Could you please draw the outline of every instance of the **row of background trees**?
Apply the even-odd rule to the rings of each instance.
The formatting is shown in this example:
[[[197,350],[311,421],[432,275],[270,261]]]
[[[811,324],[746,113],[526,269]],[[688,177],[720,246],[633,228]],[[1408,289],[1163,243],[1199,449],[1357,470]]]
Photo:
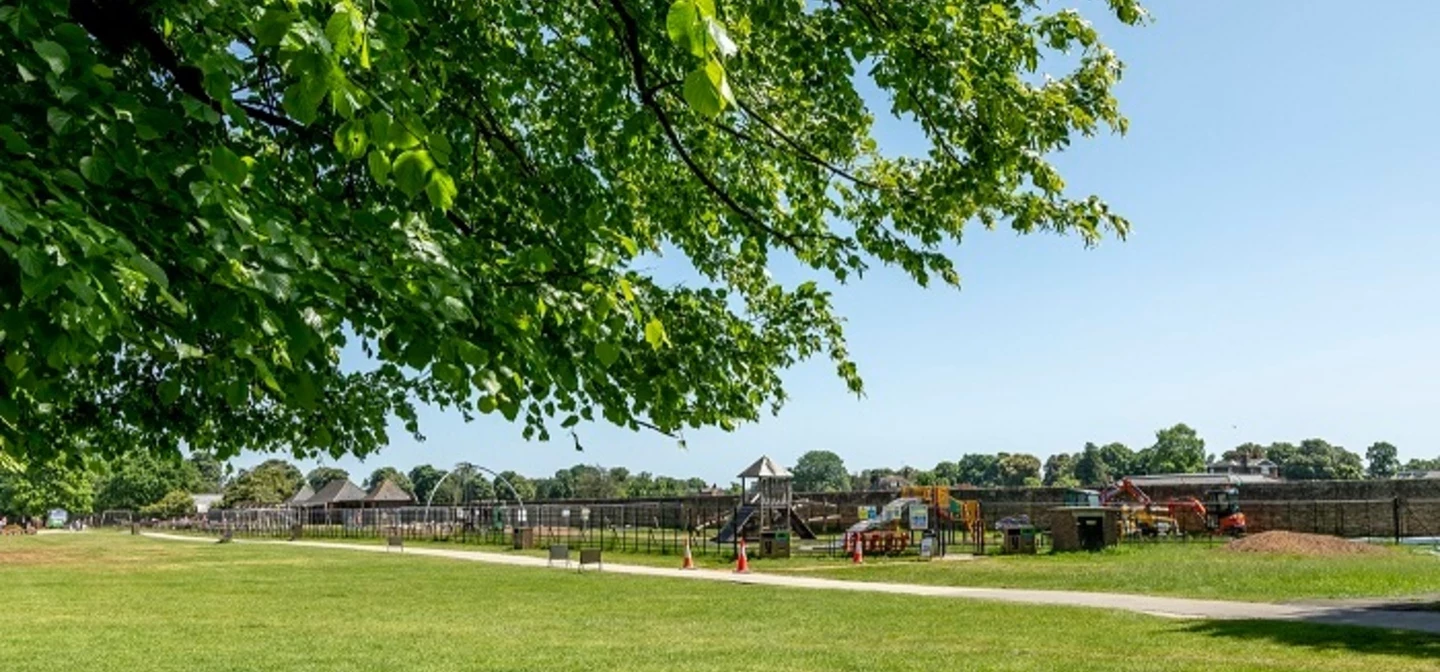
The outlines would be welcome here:
[[[352,477],[345,469],[323,465],[306,472],[284,459],[271,459],[238,472],[204,452],[171,461],[148,453],[131,453],[111,462],[91,461],[79,466],[54,462],[0,469],[0,514],[31,516],[57,506],[78,514],[108,510],[135,510],[158,516],[181,516],[194,511],[191,493],[223,493],[221,507],[278,505],[307,485],[317,490],[332,480]],[[819,492],[883,489],[897,477],[917,485],[996,487],[1104,485],[1126,475],[1199,472],[1216,459],[1193,428],[1182,423],[1156,432],[1155,443],[1136,452],[1118,441],[1101,445],[1087,443],[1079,452],[1054,454],[1044,460],[1027,453],[966,454],[954,461],[941,461],[929,470],[912,467],[866,469],[852,473],[836,453],[819,449],[802,454],[793,468],[796,491]],[[1291,480],[1347,480],[1391,477],[1401,470],[1440,470],[1440,459],[1400,461],[1394,445],[1376,441],[1362,456],[1318,438],[1298,442],[1246,443],[1219,454],[1219,459],[1276,462],[1281,477]],[[510,470],[499,474],[524,499],[610,499],[666,497],[696,493],[707,487],[702,478],[681,478],[578,463],[549,477],[531,478]],[[359,483],[368,490],[388,479],[423,502],[434,491],[437,505],[511,497],[508,488],[476,466],[463,463],[447,470],[426,463],[404,472],[392,466],[378,467]]]

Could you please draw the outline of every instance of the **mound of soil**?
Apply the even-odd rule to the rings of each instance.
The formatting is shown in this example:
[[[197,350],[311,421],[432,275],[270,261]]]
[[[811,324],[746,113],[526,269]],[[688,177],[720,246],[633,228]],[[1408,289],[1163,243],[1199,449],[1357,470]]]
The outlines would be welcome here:
[[[1363,542],[1353,542],[1334,536],[1278,531],[1270,531],[1240,538],[1230,541],[1224,548],[1229,551],[1239,552],[1320,556],[1387,553],[1388,549]]]

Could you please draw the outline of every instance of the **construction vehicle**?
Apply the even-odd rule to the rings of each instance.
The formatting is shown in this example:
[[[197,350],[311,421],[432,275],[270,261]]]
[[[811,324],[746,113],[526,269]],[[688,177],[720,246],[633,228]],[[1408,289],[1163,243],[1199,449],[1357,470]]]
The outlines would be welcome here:
[[[1128,535],[1136,535],[1154,537],[1178,533],[1180,529],[1178,522],[1167,506],[1157,504],[1127,477],[1113,484],[1099,495],[1101,506],[1120,508],[1122,532]],[[1122,495],[1128,497],[1132,503],[1127,504],[1118,500]]]
[[[1180,513],[1188,512],[1201,521],[1206,531],[1212,534],[1222,534],[1234,536],[1240,536],[1245,533],[1247,525],[1245,515],[1240,511],[1238,490],[1233,487],[1209,490],[1205,494],[1206,504],[1193,497],[1166,502],[1171,516],[1180,519]]]

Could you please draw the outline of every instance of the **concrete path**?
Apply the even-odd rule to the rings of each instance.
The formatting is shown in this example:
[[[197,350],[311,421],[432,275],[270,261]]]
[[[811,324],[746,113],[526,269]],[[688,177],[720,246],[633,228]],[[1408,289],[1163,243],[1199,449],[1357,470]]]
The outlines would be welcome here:
[[[897,594],[902,595],[987,600],[1027,604],[1068,606],[1127,611],[1170,618],[1235,620],[1240,619],[1283,620],[1407,630],[1440,635],[1440,612],[1388,610],[1350,605],[1283,604],[1222,601],[1112,593],[939,586],[855,581],[762,573],[738,574],[729,571],[703,570],[686,571],[646,566],[605,563],[603,571],[607,573],[795,588]],[[478,551],[407,547],[403,554],[517,566],[545,568],[549,565],[545,558]],[[259,543],[364,552],[391,553],[385,546],[301,541],[266,541],[246,540],[247,544]],[[147,537],[169,540],[216,543],[208,538],[146,532]]]

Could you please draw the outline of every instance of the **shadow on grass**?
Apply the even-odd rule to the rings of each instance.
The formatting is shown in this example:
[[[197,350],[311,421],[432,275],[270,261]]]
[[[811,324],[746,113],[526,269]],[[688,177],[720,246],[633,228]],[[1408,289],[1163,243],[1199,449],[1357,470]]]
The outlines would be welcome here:
[[[1253,641],[1261,640],[1293,647],[1302,647],[1320,651],[1340,651],[1364,654],[1400,656],[1440,661],[1440,636],[1419,632],[1305,622],[1261,620],[1211,620],[1198,622],[1185,627],[1188,631],[1218,638]]]

